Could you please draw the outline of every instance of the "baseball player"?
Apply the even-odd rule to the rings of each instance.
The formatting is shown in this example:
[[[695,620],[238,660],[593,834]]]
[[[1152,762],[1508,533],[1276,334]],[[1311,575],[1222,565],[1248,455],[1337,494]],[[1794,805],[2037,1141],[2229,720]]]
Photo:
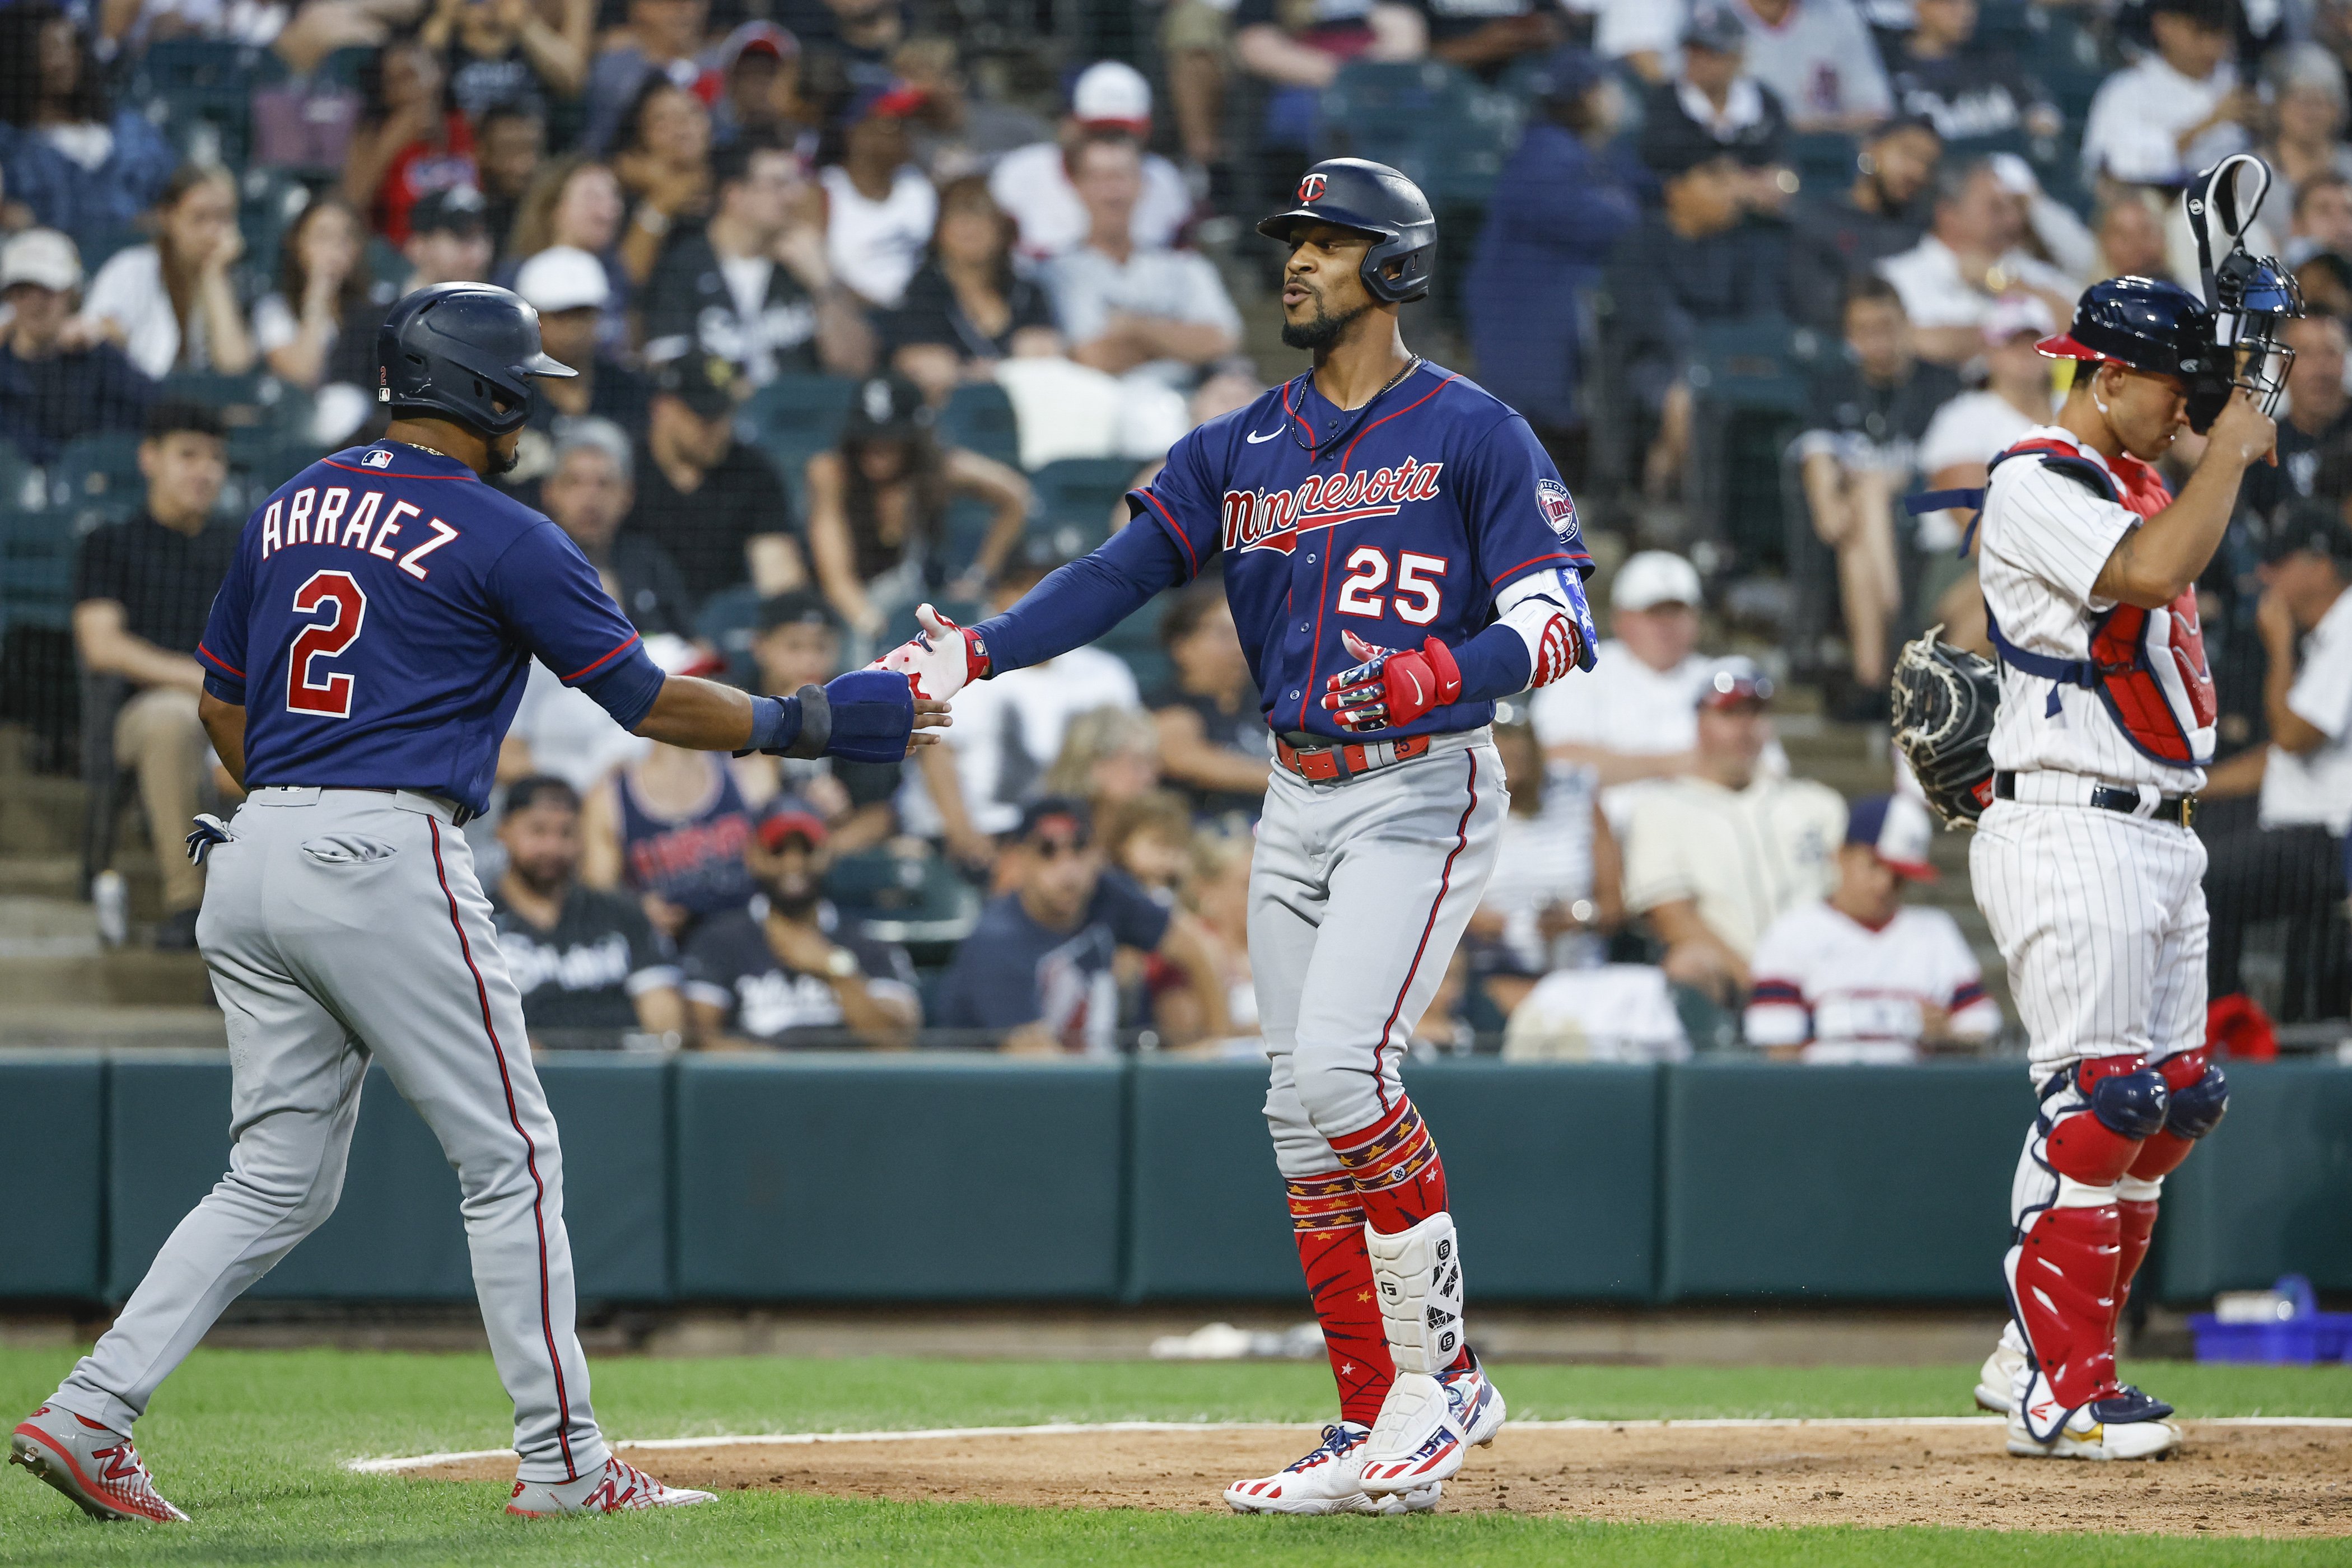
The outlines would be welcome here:
[[[2207,858],[2189,823],[2212,747],[2216,710],[2193,586],[2222,539],[2245,469],[2273,454],[2275,430],[2263,405],[2277,385],[2264,326],[2300,310],[2291,284],[2273,268],[2237,302],[2238,348],[2215,346],[2229,325],[2179,285],[2128,276],[2096,284],[2082,297],[2069,331],[2040,343],[2042,353],[2076,362],[2073,384],[2054,424],[2034,429],[1994,460],[1981,515],[1980,580],[2000,670],[1985,800],[1970,857],[1975,892],[2010,972],[2041,1100],[2012,1186],[2014,1239],[2004,1264],[2014,1322],[1986,1370],[1985,1401],[2009,1408],[2008,1450],[2022,1457],[2149,1458],[2176,1445],[2169,1406],[2116,1379],[2116,1322],[2154,1226],[2162,1180],[2222,1116],[2227,1086],[2204,1050],[2208,915],[2200,883]],[[2153,467],[2201,409],[2207,449],[2177,499]]]
[[[1428,291],[1436,228],[1422,192],[1395,170],[1357,159],[1319,163],[1299,183],[1297,205],[1258,226],[1291,247],[1282,290],[1285,342],[1314,353],[1314,370],[1185,436],[1150,487],[1128,496],[1132,521],[1099,551],[1055,573],[1005,613],[965,629],[922,607],[923,634],[883,658],[925,698],[950,698],[967,682],[1043,661],[1100,637],[1156,594],[1222,562],[1225,588],[1278,751],[1254,856],[1247,921],[1255,991],[1272,1074],[1265,1110],[1340,1396],[1341,1416],[1309,1454],[1273,1476],[1234,1484],[1224,1495],[1241,1511],[1396,1513],[1434,1505],[1443,1480],[1502,1426],[1505,1405],[1464,1341],[1462,1263],[1437,1148],[1397,1077],[1404,1043],[1434,994],[1491,870],[1507,796],[1488,727],[1495,700],[1590,667],[1595,641],[1581,583],[1590,567],[1570,496],[1522,417],[1469,382],[1405,350],[1396,310]]]
[[[253,512],[195,653],[207,670],[201,714],[221,760],[248,792],[232,825],[200,817],[189,851],[213,862],[196,932],[226,1022],[233,1074],[233,1146],[229,1173],[174,1230],[108,1333],[11,1437],[10,1456],[100,1519],[185,1520],[156,1489],[128,1436],[156,1389],[225,1309],[330,1215],[339,1195],[367,1066],[377,1061],[436,1136],[457,1175],[479,1304],[499,1375],[513,1401],[519,1469],[508,1511],[540,1516],[706,1502],[710,1494],[667,1488],[611,1455],[592,1412],[575,1317],[557,1131],[531,1063],[521,1007],[460,826],[485,807],[498,752],[535,657],[635,732],[684,747],[891,760],[945,719],[889,672],[857,672],[779,700],[661,672],[565,533],[482,480],[510,468],[539,377],[575,374],[542,353],[537,313],[504,289],[450,283],[413,292],[394,308],[378,338],[387,437],[310,464]]]

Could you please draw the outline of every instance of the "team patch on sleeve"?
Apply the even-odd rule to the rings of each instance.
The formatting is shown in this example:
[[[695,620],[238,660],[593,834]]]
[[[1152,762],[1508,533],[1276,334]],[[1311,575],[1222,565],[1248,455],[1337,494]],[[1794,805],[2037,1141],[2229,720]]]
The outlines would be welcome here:
[[[1579,528],[1576,506],[1569,489],[1561,480],[1550,477],[1541,477],[1536,482],[1536,493],[1547,523],[1563,541],[1578,538]]]

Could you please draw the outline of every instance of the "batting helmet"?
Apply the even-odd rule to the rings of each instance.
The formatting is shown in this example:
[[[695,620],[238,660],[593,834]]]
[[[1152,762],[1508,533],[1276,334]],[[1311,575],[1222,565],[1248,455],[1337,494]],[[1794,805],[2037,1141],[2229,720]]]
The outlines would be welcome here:
[[[1392,167],[1356,158],[1335,158],[1317,163],[1304,175],[1297,190],[1297,206],[1267,217],[1257,226],[1258,233],[1293,245],[1301,226],[1326,222],[1375,236],[1360,271],[1368,290],[1375,300],[1395,304],[1423,299],[1429,291],[1437,230],[1429,203],[1416,184]],[[1386,274],[1389,265],[1402,263],[1393,279]]]
[[[502,436],[525,425],[535,395],[531,376],[572,377],[578,373],[543,353],[537,310],[509,290],[481,283],[450,282],[418,289],[395,302],[378,332],[379,402],[390,405],[394,415],[411,411],[445,416],[489,436]]]
[[[2215,350],[2211,315],[2192,292],[2174,282],[2126,275],[2095,284],[2081,296],[2068,331],[2040,342],[2038,350],[2050,357],[2095,362],[2111,360],[2134,369],[2189,379],[2203,374]]]

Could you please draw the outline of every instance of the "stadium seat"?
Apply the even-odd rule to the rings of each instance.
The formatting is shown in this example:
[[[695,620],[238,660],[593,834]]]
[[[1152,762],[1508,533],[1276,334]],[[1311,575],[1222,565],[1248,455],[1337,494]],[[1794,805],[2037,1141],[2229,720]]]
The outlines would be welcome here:
[[[245,244],[245,265],[267,289],[276,289],[284,235],[312,199],[311,188],[299,175],[282,170],[252,167],[243,174],[239,182],[239,229]]]
[[[941,413],[937,436],[943,445],[966,448],[1013,467],[1019,466],[1018,424],[1014,409],[1003,390],[992,383],[977,383],[958,386]]]
[[[950,501],[945,520],[941,550],[944,563],[950,575],[959,574],[973,564],[985,540],[994,513],[989,503],[976,497],[959,497]]]
[[[879,850],[841,858],[828,871],[824,889],[844,916],[856,921],[870,940],[935,948],[961,941],[978,921],[981,895],[943,860],[934,856],[907,857]]]
[[[61,520],[68,535],[77,535],[105,522],[129,516],[143,505],[146,487],[136,458],[141,437],[124,431],[80,437],[67,446],[48,469],[49,506],[45,516]]]
[[[227,515],[242,516],[259,505],[276,489],[322,455],[316,446],[301,437],[289,437],[271,428],[233,428],[227,443],[230,478],[218,510]]]
[[[738,430],[750,429],[753,442],[776,469],[798,514],[805,514],[804,469],[808,458],[836,444],[858,383],[844,376],[778,376],[754,394],[739,413]]]
[[[1350,155],[1386,163],[1400,170],[1427,190],[1443,189],[1440,142],[1448,115],[1459,108],[1468,80],[1461,72],[1438,61],[1378,62],[1360,60],[1345,65],[1320,98],[1316,143],[1317,156]]]
[[[1031,476],[1037,505],[1028,530],[1029,538],[1046,540],[1056,553],[1074,556],[1093,549],[1108,537],[1115,516],[1124,518],[1118,505],[1140,465],[1128,458],[1071,458],[1045,465]]]
[[[1859,148],[1854,137],[1840,132],[1811,132],[1789,135],[1783,146],[1782,158],[1798,175],[1801,190],[1831,195],[1847,188],[1855,178]]]
[[[1777,316],[1706,323],[1701,326],[1689,381],[1700,398],[1720,408],[1736,411],[1801,415],[1806,411],[1810,385],[1808,370],[1822,352],[1818,335]]]
[[[305,428],[310,400],[298,387],[263,371],[235,374],[194,370],[172,373],[161,383],[160,393],[163,398],[193,401],[216,409],[230,431],[261,431],[283,438]]]
[[[694,623],[694,637],[717,648],[728,662],[727,679],[748,689],[756,689],[756,665],[751,647],[758,628],[760,595],[755,586],[745,584],[716,593],[705,602]]]
[[[79,541],[73,515],[55,509],[31,510],[0,507],[0,626],[35,626],[63,630],[70,625],[75,560]]]

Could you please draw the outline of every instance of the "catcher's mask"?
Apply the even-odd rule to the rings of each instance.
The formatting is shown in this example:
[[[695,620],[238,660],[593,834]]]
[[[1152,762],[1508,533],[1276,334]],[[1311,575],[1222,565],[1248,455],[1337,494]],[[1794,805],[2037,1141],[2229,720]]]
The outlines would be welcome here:
[[[2200,371],[2190,376],[2187,410],[2192,431],[2206,433],[2234,390],[2243,388],[2253,394],[2265,415],[2274,415],[2295,354],[2277,340],[2285,321],[2304,315],[2304,303],[2296,279],[2276,258],[2252,256],[2242,237],[2255,218],[2273,182],[2272,171],[2261,158],[2241,153],[2198,175],[2182,198],[2197,243],[2202,287],[2212,337]]]

